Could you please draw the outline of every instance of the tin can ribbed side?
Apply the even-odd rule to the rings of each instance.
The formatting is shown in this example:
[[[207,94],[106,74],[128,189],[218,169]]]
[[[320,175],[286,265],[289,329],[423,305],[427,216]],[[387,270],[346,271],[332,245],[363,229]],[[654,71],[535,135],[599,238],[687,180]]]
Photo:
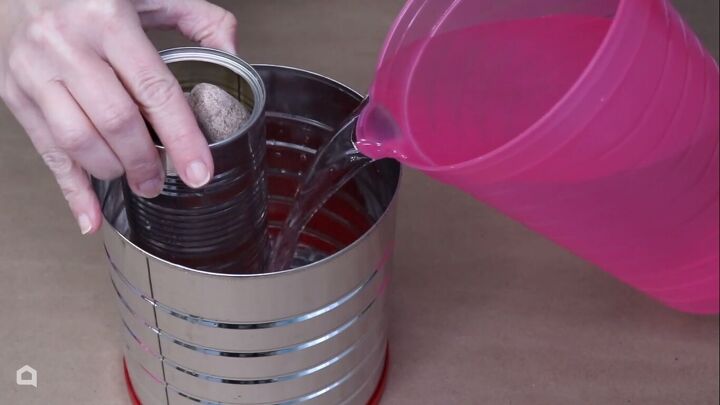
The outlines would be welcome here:
[[[127,214],[133,240],[149,252],[168,261],[197,269],[220,273],[258,273],[263,271],[266,260],[268,241],[266,208],[267,202],[267,189],[265,177],[265,90],[258,73],[250,66],[233,56],[209,49],[192,48],[165,51],[161,54],[185,90],[201,82],[217,85],[251,108],[250,119],[227,139],[210,145],[215,168],[214,176],[206,186],[194,189],[184,184],[177,174],[164,148],[158,144],[158,151],[166,169],[166,177],[161,194],[157,198],[147,199],[134,195],[125,182],[123,188],[127,205]]]

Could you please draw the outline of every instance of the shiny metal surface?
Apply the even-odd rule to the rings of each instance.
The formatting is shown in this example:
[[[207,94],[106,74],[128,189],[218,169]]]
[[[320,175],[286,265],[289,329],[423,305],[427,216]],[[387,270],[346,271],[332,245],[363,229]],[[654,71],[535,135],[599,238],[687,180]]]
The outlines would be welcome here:
[[[251,117],[230,138],[209,145],[215,164],[215,173],[209,184],[197,190],[186,186],[176,173],[162,144],[157,146],[166,169],[166,178],[160,197],[146,199],[133,195],[126,183],[124,190],[132,233],[130,238],[149,252],[172,262],[207,271],[229,273],[257,273],[263,271],[267,256],[267,220],[266,216],[267,194],[264,171],[265,159],[265,121],[264,112],[266,96],[262,80],[253,68],[235,56],[207,48],[177,48],[160,52],[162,57],[186,92],[199,83],[210,83],[221,87],[251,109]]]
[[[106,252],[111,265],[110,275],[121,317],[126,359],[132,382],[143,404],[332,404],[365,405],[376,387],[385,360],[387,311],[385,304],[389,281],[395,222],[395,195],[400,173],[399,165],[393,161],[380,161],[373,164],[328,201],[304,233],[294,269],[268,274],[217,274],[173,264],[146,252],[130,241],[120,182],[94,182],[107,221],[103,228]],[[314,153],[360,101],[359,95],[341,84],[309,72],[276,66],[255,66],[267,86],[267,181],[270,192],[268,213],[270,233],[274,234],[284,219],[300,178],[312,160]]]

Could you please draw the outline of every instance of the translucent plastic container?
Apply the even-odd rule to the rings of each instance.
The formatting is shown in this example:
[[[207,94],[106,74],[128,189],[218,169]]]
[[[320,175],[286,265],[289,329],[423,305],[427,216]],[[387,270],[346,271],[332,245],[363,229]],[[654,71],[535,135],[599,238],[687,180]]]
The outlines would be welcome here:
[[[377,77],[370,91],[370,103],[358,124],[358,147],[372,157],[393,156],[439,180],[457,186],[638,289],[676,309],[698,313],[718,313],[718,66],[670,4],[662,0],[466,0],[410,1],[396,21],[380,60]]]

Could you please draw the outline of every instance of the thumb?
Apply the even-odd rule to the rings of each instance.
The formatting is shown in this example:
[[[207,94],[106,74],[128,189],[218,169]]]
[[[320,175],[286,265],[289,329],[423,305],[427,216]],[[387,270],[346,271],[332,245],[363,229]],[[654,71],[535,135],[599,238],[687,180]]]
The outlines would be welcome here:
[[[134,0],[133,2],[140,17],[143,27],[148,28],[176,29],[189,39],[204,46],[219,49],[231,53],[236,53],[235,42],[235,34],[237,23],[235,16],[228,11],[216,5],[204,0]]]

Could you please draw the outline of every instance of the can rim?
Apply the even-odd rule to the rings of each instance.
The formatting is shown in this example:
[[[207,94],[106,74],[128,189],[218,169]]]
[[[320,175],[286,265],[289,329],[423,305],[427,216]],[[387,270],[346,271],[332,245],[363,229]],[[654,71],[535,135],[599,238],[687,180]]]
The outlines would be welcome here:
[[[244,122],[231,136],[218,142],[208,143],[211,150],[219,148],[234,141],[260,120],[264,111],[266,102],[266,91],[262,79],[253,66],[234,55],[221,50],[207,47],[176,47],[159,51],[161,59],[167,64],[190,61],[211,63],[225,68],[231,71],[247,82],[252,91],[254,105],[249,119]],[[165,149],[163,145],[155,145],[160,151]]]

